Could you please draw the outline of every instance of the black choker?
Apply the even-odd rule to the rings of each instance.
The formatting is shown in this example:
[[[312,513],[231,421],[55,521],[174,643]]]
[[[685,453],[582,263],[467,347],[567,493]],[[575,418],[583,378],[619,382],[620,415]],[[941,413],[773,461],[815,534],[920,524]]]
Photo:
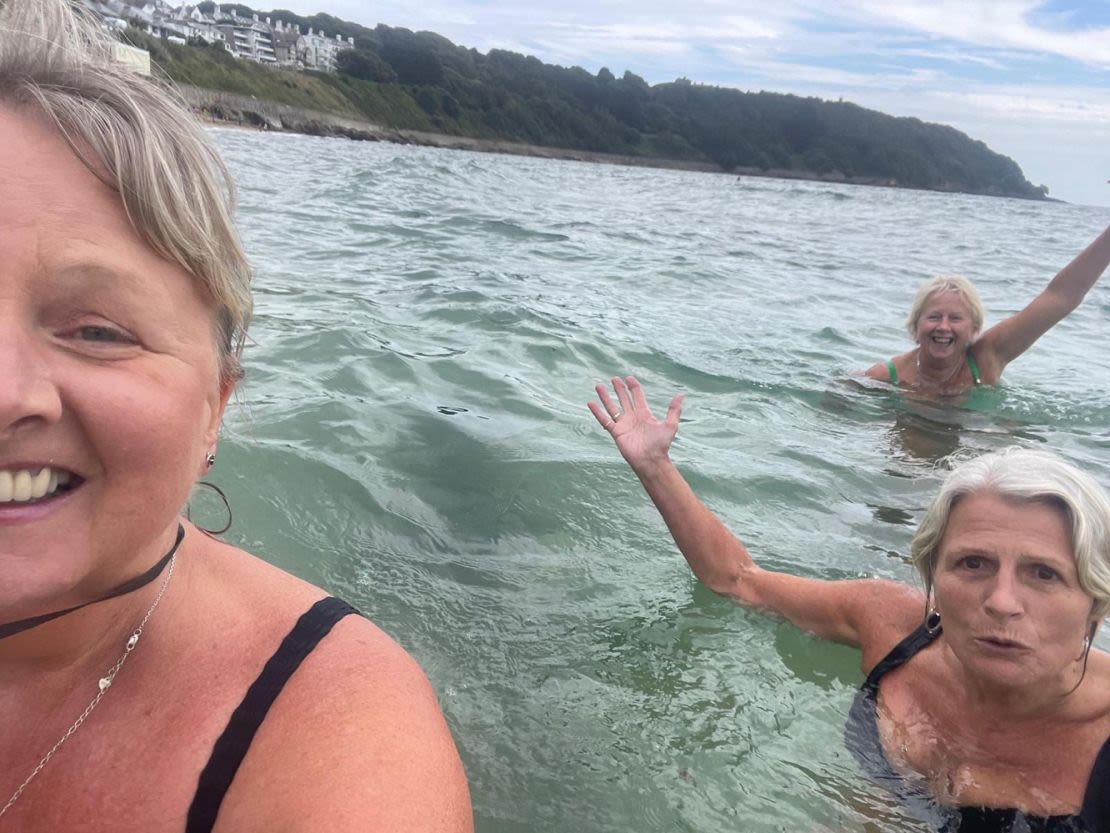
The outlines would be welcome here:
[[[147,571],[119,586],[101,598],[66,609],[0,625],[0,639],[20,633],[88,606],[112,599],[132,592],[145,586],[156,579],[163,571],[180,546],[185,534],[184,528],[179,524],[176,539],[173,545],[163,558]]]

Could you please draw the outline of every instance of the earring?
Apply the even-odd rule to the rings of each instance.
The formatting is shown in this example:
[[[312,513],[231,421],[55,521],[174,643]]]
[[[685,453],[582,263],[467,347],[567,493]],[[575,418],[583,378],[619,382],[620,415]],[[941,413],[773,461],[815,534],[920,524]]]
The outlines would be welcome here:
[[[216,456],[214,452],[209,452],[205,458],[206,467],[211,468],[214,464],[216,460]]]
[[[925,623],[927,631],[931,634],[935,633],[940,629],[941,621],[941,614],[933,607],[927,614]]]
[[[233,514],[227,496],[219,487],[212,483],[205,481],[198,481],[195,485],[198,487],[204,487],[214,492],[222,503],[227,515],[227,520],[223,527],[216,529],[210,529],[197,524],[197,528],[211,536],[220,535],[228,531],[231,527],[233,520]],[[188,504],[186,507],[186,517],[191,521],[191,508]]]

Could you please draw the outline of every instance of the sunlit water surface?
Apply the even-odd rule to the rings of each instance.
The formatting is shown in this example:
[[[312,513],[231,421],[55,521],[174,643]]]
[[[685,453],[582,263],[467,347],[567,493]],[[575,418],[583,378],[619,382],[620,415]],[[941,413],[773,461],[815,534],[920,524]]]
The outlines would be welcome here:
[[[917,284],[935,273],[961,272],[978,283],[992,322],[1019,309],[1110,220],[1107,210],[986,198],[594,165],[305,137],[215,130],[241,188],[240,222],[256,271],[256,313],[239,402],[233,405],[216,474],[235,507],[232,541],[354,602],[420,661],[438,693],[470,777],[479,831],[893,831],[925,829],[863,777],[842,743],[845,714],[860,677],[857,652],[815,641],[789,626],[719,599],[695,582],[631,472],[585,408],[594,384],[616,373],[636,373],[661,411],[674,390],[687,391],[687,405],[673,455],[696,490],[768,567],[828,578],[883,576],[912,581],[907,545],[948,455],[1018,445],[1055,449],[1109,484],[1110,285],[1097,286],[1083,307],[1008,369],[1004,385],[954,407],[923,406],[849,380],[849,372],[909,348],[902,323]]]

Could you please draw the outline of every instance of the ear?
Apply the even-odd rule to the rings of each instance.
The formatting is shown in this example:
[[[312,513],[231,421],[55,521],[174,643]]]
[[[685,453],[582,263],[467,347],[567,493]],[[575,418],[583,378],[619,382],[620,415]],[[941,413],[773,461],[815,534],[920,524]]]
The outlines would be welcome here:
[[[205,432],[205,453],[214,453],[224,412],[231,395],[235,388],[235,383],[231,380],[222,381],[210,402],[209,422]],[[202,467],[202,475],[207,468]]]

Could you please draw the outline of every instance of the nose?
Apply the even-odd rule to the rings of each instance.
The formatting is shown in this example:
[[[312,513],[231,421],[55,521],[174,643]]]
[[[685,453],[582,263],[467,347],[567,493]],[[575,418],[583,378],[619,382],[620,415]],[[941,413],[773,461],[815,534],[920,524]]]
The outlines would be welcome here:
[[[984,601],[984,608],[991,616],[1001,619],[1012,618],[1021,614],[1024,609],[1020,596],[1017,578],[1010,570],[1002,569],[995,575],[989,588],[987,597]]]
[[[49,424],[60,419],[62,408],[60,394],[48,371],[47,346],[38,340],[27,325],[14,320],[11,316],[1,316],[0,321],[0,440],[8,439],[36,424]]]

